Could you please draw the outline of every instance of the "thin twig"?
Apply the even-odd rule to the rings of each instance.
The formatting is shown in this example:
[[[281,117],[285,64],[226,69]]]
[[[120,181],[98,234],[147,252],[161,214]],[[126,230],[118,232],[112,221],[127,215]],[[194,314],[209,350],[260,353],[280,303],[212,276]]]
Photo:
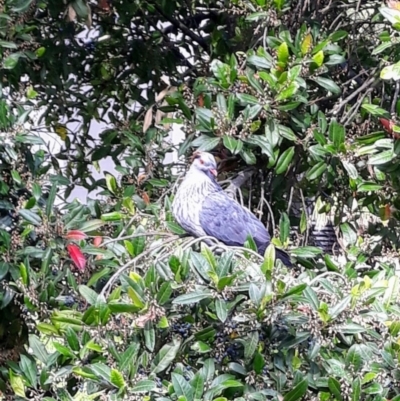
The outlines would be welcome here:
[[[306,216],[306,220],[307,224],[306,229],[304,240],[304,245],[306,246],[308,242],[309,232],[309,218],[306,204],[303,192],[301,188],[299,189],[300,193],[303,207],[304,212]]]
[[[154,7],[160,15],[161,15],[171,23],[175,26],[179,28],[186,36],[190,37],[193,41],[197,43],[207,52],[209,52],[209,47],[203,37],[200,36],[194,33],[194,31],[189,28],[184,24],[180,21],[165,13],[164,12],[161,7],[157,6],[159,5],[154,5]]]
[[[136,215],[132,217],[128,223],[121,231],[117,237],[116,240],[120,239],[127,231],[133,223],[137,217]]]
[[[395,90],[392,102],[390,112],[392,117],[395,113],[397,100],[398,98],[400,87],[400,82],[398,81],[396,81],[395,86]]]
[[[369,79],[369,80],[365,81],[363,85],[362,85],[339,103],[339,104],[334,107],[334,110],[332,110],[332,114],[336,114],[350,101],[354,98],[361,92],[365,89],[369,88],[376,85],[379,82],[375,76],[374,76]],[[377,69],[374,69],[373,73],[375,73]]]
[[[269,211],[269,213],[271,217],[272,231],[273,235],[275,235],[275,220],[273,212],[271,207],[268,201],[267,201],[264,196],[263,201],[267,207]]]
[[[160,203],[163,198],[167,195],[175,192],[175,189],[183,176],[185,175],[183,174],[178,177],[173,185],[173,186],[163,193],[157,201],[157,203]]]
[[[289,198],[287,210],[287,211],[288,216],[290,212],[293,199],[294,191],[294,186],[291,186]]]
[[[263,214],[263,199],[265,199],[265,192],[264,188],[265,182],[262,182],[261,185],[261,191],[260,198],[258,206],[259,216],[259,220],[261,221]],[[267,225],[266,227],[268,231],[269,225],[269,217],[267,220]]]
[[[101,246],[104,246],[114,242],[125,240],[127,240],[139,237],[159,236],[163,236],[168,237],[173,235],[173,234],[166,232],[160,232],[157,231],[153,232],[149,232],[137,233],[129,235],[122,237],[118,237],[110,239],[109,240],[104,242]]]
[[[342,275],[336,272],[326,272],[322,274],[317,276],[313,279],[310,281],[309,286],[311,286],[316,282],[320,280],[325,277],[330,276],[336,276],[340,278],[346,283],[347,281],[347,279]]]
[[[114,283],[117,279],[124,271],[130,267],[135,265],[138,261],[152,253],[154,251],[163,247],[168,243],[172,242],[180,238],[178,236],[174,236],[164,241],[159,245],[148,249],[126,263],[117,270],[110,278],[106,284],[103,288],[99,295],[102,297],[107,298],[109,294],[109,291]]]
[[[236,191],[239,189],[253,176],[256,171],[254,168],[250,167],[238,173],[238,174],[235,178],[230,180],[230,184],[225,190],[226,193],[231,197],[236,197]],[[231,195],[233,194],[234,196]]]
[[[355,104],[350,108],[350,110],[341,117],[341,123],[345,126],[350,123],[352,119],[358,111],[364,99],[367,95],[373,91],[373,88],[369,88],[366,92],[362,94]]]

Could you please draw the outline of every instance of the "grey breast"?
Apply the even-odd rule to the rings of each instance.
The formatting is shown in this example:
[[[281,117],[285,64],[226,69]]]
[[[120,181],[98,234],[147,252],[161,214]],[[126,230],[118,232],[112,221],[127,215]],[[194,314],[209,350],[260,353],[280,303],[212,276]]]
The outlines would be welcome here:
[[[205,191],[204,179],[202,175],[208,179],[204,174],[193,174],[189,172],[176,193],[172,206],[172,213],[179,224],[190,234],[197,237],[204,236],[206,235],[200,224],[199,216],[202,204],[208,191]]]

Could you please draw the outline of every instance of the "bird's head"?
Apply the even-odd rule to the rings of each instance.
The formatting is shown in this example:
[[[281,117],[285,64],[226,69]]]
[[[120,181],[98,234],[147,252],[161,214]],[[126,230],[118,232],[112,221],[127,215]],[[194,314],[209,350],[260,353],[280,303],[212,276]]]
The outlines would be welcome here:
[[[215,159],[213,155],[207,152],[195,151],[192,156],[192,163],[191,170],[200,171],[206,174],[209,178],[214,179],[217,175],[217,164]]]

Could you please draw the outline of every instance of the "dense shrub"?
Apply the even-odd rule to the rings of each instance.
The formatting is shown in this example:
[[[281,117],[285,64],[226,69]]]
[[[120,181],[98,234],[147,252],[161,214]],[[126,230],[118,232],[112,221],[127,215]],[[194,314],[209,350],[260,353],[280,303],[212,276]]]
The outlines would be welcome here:
[[[217,400],[400,400],[399,363],[398,192],[398,34],[399,3],[391,0],[383,8],[377,1],[347,3],[274,1],[214,2],[144,2],[43,2],[8,0],[2,9],[0,129],[0,391],[13,399],[61,400],[112,399],[172,401]],[[219,178],[225,189],[259,215],[275,238],[262,258],[249,239],[244,248],[208,247],[185,234],[173,219],[169,208],[186,161],[183,157],[166,166],[165,155],[174,150],[184,157],[196,149],[212,151],[219,162]],[[297,263],[292,271],[274,260],[274,245],[289,249]],[[76,186],[98,191],[84,203],[68,197]],[[169,140],[171,124],[181,124],[186,139],[179,145]],[[334,237],[334,252],[324,243],[324,224]],[[48,135],[61,141],[61,151],[54,155]],[[114,161],[118,176],[111,175],[103,161]],[[97,132],[88,129],[94,121],[108,125]],[[93,178],[93,168],[104,173],[101,179]]]

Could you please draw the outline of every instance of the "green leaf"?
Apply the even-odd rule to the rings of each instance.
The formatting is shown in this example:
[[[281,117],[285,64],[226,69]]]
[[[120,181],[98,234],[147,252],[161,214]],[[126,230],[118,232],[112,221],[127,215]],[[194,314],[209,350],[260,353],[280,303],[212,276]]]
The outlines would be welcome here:
[[[268,13],[266,12],[254,12],[256,13],[252,13],[247,16],[246,17],[246,21],[254,21],[263,20],[268,17]]]
[[[130,364],[134,364],[140,347],[139,344],[135,343],[131,343],[124,353],[120,356],[119,365],[120,370],[123,371],[128,368]]]
[[[40,216],[34,212],[30,210],[25,209],[21,209],[20,211],[19,209],[19,214],[23,219],[32,224],[36,226],[40,226],[43,224]]]
[[[150,322],[146,322],[146,324],[143,331],[144,337],[144,343],[146,347],[149,351],[153,352],[156,345],[156,333],[154,329],[153,324]]]
[[[282,42],[280,46],[278,47],[277,51],[277,55],[278,61],[284,64],[286,64],[288,60],[289,56],[289,51],[288,46],[286,42]]]
[[[340,30],[336,31],[330,35],[330,40],[333,42],[335,42],[345,38],[348,36],[348,32],[344,30]]]
[[[250,333],[246,338],[245,344],[244,355],[245,359],[248,360],[252,358],[257,348],[259,341],[259,335],[258,331],[255,330]]]
[[[29,336],[29,345],[33,352],[33,355],[41,362],[46,366],[47,365],[49,356],[43,344],[39,339],[37,336],[33,334]]]
[[[191,386],[185,379],[182,375],[176,373],[172,373],[171,375],[171,379],[175,393],[178,397],[183,396],[184,396],[187,401],[192,401],[194,396],[194,392],[192,387]]]
[[[80,350],[80,346],[78,337],[76,333],[71,327],[67,327],[65,335],[67,340],[68,344],[73,351],[78,351]]]
[[[290,128],[280,124],[278,124],[277,127],[280,135],[285,138],[291,141],[296,141],[297,139],[296,135],[294,133]]]
[[[220,137],[211,137],[207,135],[201,135],[201,136],[194,140],[191,145],[198,148],[197,150],[202,151],[208,151],[212,150],[216,147],[217,147],[220,141]]]
[[[353,164],[343,160],[342,163],[350,178],[354,179],[354,180],[358,178],[358,173],[356,168]]]
[[[180,347],[180,342],[175,342],[173,343],[165,344],[161,349],[154,359],[151,366],[151,373],[156,374],[165,370],[172,362],[175,358],[177,354]]]
[[[202,396],[204,392],[204,380],[200,373],[201,372],[197,372],[193,378],[190,382],[190,384],[192,387],[194,391],[194,395],[193,396],[194,400],[198,400],[202,399]]]
[[[14,42],[4,41],[5,40],[0,40],[0,47],[11,49],[17,49],[18,47]]]
[[[120,389],[124,388],[126,384],[124,379],[122,373],[117,370],[113,368],[111,370],[110,378],[110,382],[119,389]]]
[[[67,347],[57,342],[53,342],[53,345],[55,349],[59,352],[59,354],[64,356],[70,359],[74,359],[75,357],[74,353]]]
[[[322,253],[322,251],[321,249],[316,247],[306,246],[307,247],[302,247],[295,249],[292,250],[291,253],[296,256],[304,258],[312,258]]]
[[[332,80],[328,78],[321,77],[317,77],[312,79],[320,86],[335,95],[339,95],[341,92],[341,90],[339,86]]]
[[[25,386],[23,380],[21,376],[16,374],[10,369],[9,368],[9,372],[10,384],[15,394],[16,395],[25,399],[26,398],[25,393]]]
[[[289,237],[290,231],[290,221],[288,216],[286,213],[282,213],[280,219],[279,227],[280,229],[280,240],[282,244],[285,244]]]
[[[246,76],[250,84],[259,94],[264,95],[264,91],[260,83],[256,77],[255,77],[253,72],[251,70],[247,70],[246,72]]]
[[[295,151],[295,147],[291,147],[287,149],[281,154],[281,155],[278,160],[275,167],[276,174],[281,174],[286,172],[293,158]]]
[[[278,94],[275,99],[277,102],[281,101],[286,100],[291,97],[296,93],[299,88],[299,84],[295,81],[292,81],[288,86],[278,93]]]
[[[253,152],[248,149],[243,149],[243,150],[239,152],[239,153],[247,165],[252,165],[256,164],[257,161],[255,156]]]
[[[338,150],[339,150],[341,145],[344,144],[345,136],[345,131],[343,125],[342,125],[335,121],[332,121],[329,127],[329,137],[330,139]]]
[[[89,287],[96,284],[98,281],[104,277],[108,276],[111,271],[111,269],[107,267],[106,267],[101,270],[93,274],[89,280],[87,284],[88,288]]]
[[[225,322],[227,318],[228,315],[227,310],[227,305],[225,301],[221,299],[216,299],[215,302],[216,313],[218,318],[221,322]]]
[[[51,324],[45,323],[38,323],[36,326],[36,327],[41,333],[46,334],[50,336],[54,334],[57,336],[61,334],[60,333],[57,329],[56,327]]]
[[[120,212],[115,211],[113,212],[105,213],[101,215],[101,220],[105,222],[109,222],[122,220],[124,218],[124,214],[123,214]]]
[[[106,224],[106,223],[101,220],[92,220],[85,222],[80,225],[79,230],[85,233],[93,232],[97,230]]]
[[[357,234],[354,228],[348,223],[344,223],[340,225],[340,228],[342,232],[345,243],[349,245],[354,245],[356,242],[357,238]]]
[[[329,313],[331,317],[331,319],[335,319],[338,316],[346,309],[349,304],[351,300],[351,296],[349,295],[348,295],[342,299],[339,303],[334,306],[330,308]]]
[[[360,378],[357,377],[357,378],[353,380],[352,385],[352,390],[351,401],[359,401],[361,398],[361,383]]]
[[[364,182],[357,187],[357,191],[360,192],[378,191],[378,190],[382,189],[382,185],[377,184],[373,183],[368,183]]]
[[[327,169],[327,165],[325,161],[321,161],[316,164],[310,169],[308,170],[306,174],[306,178],[311,181],[316,179],[322,175],[326,170]]]
[[[196,303],[204,299],[208,298],[212,298],[212,292],[210,291],[204,290],[202,291],[197,291],[192,293],[186,294],[179,296],[172,301],[173,304],[177,304],[182,305]]]
[[[271,62],[264,57],[260,56],[253,55],[248,57],[247,58],[247,63],[248,63],[257,67],[260,68],[264,69],[269,70],[272,66]]]
[[[178,224],[174,222],[166,222],[166,225],[167,227],[172,233],[180,235],[186,234],[186,231]]]
[[[307,379],[304,379],[300,382],[290,391],[283,397],[283,401],[295,401],[299,400],[303,397],[306,392],[308,387],[308,383]]]
[[[79,292],[88,303],[90,305],[95,305],[97,301],[98,297],[98,294],[93,290],[87,286],[84,285],[80,285],[78,288]]]
[[[396,156],[393,150],[388,150],[380,153],[378,153],[369,157],[368,164],[371,165],[378,165],[385,164],[389,162],[395,158]]]
[[[301,235],[302,234],[307,230],[308,223],[307,222],[307,216],[304,210],[302,210],[300,221],[299,227]]]
[[[324,61],[324,54],[322,50],[320,50],[320,51],[313,55],[312,58],[312,59],[318,67],[321,67]]]
[[[236,96],[239,101],[243,106],[252,105],[259,105],[260,102],[259,101],[256,97],[245,93],[238,93]]]
[[[363,363],[362,354],[362,350],[361,350],[359,345],[357,344],[353,344],[348,351],[345,360],[347,366],[351,365],[355,370],[359,370],[361,367]]]
[[[117,182],[115,178],[115,177],[110,174],[106,174],[105,176],[107,189],[113,194],[116,194],[118,189]]]
[[[8,69],[10,70],[15,68],[18,63],[19,58],[21,57],[21,53],[14,53],[5,58],[3,62],[3,67],[4,69]]]
[[[363,389],[363,392],[366,394],[381,394],[383,390],[383,388],[381,384],[379,383],[372,383],[371,385]]]
[[[138,382],[133,386],[133,387],[129,389],[129,392],[134,393],[148,393],[152,391],[156,388],[156,384],[154,381],[150,380],[142,380]]]
[[[330,377],[328,380],[328,385],[329,389],[331,392],[335,397],[337,401],[342,401],[343,399],[340,384],[338,380],[333,377]]]
[[[237,153],[241,150],[242,146],[240,146],[241,142],[230,136],[224,135],[223,138],[223,143],[226,148],[231,151],[232,154],[236,154]]]
[[[200,108],[196,108],[195,112],[197,120],[200,126],[201,126],[207,130],[211,130],[213,125],[214,118],[213,113],[210,109],[199,107]]]
[[[287,298],[293,295],[298,295],[302,293],[303,291],[307,286],[307,284],[300,284],[291,288],[285,293],[282,295],[282,299]]]
[[[37,376],[38,372],[37,370],[36,363],[31,360],[30,358],[25,355],[21,355],[20,358],[21,358],[20,365],[21,370],[26,378],[27,378],[31,387],[36,388],[37,388]]]
[[[46,216],[49,217],[50,217],[53,212],[53,209],[57,191],[57,187],[59,187],[55,184],[53,184],[49,192],[48,198],[46,202]]]
[[[389,278],[388,282],[388,286],[384,294],[383,299],[384,304],[387,308],[393,301],[394,303],[397,298],[398,293],[399,294],[400,285],[399,283],[399,279],[397,276],[393,276]]]
[[[157,294],[157,301],[159,305],[163,305],[167,302],[168,302],[172,294],[172,287],[170,282],[164,282],[161,286]]]
[[[369,114],[382,117],[386,117],[390,118],[390,114],[384,109],[376,105],[367,103],[365,103],[361,105],[361,108],[367,111]]]

